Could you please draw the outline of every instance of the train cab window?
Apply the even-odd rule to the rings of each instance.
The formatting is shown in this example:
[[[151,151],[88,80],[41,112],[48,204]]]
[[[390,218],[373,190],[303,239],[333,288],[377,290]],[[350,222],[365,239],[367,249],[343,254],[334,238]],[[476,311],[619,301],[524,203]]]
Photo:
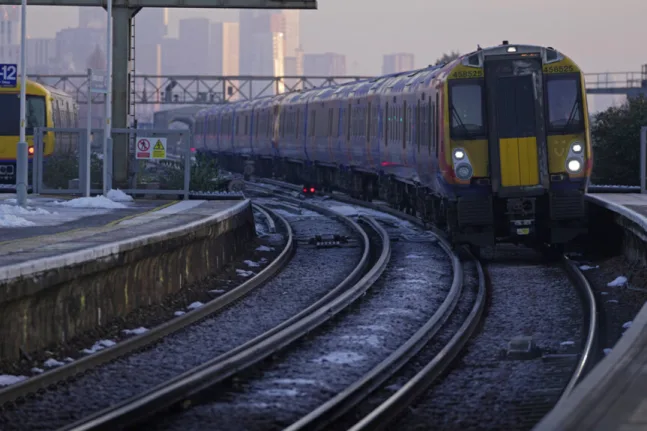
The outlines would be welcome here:
[[[0,136],[18,136],[20,133],[20,99],[18,95],[14,94],[0,94]],[[33,127],[45,127],[46,123],[45,98],[38,96],[31,96],[27,95],[26,116],[27,123],[26,128],[26,135],[33,135]]]
[[[548,113],[548,133],[576,133],[582,131],[584,127],[584,123],[582,113],[581,93],[579,76],[574,76],[565,75],[561,76],[548,76],[546,80],[547,107]]]
[[[483,112],[483,89],[481,83],[464,83],[460,82],[450,86],[450,100],[451,136],[455,139],[472,139],[484,137],[485,133],[484,117]]]

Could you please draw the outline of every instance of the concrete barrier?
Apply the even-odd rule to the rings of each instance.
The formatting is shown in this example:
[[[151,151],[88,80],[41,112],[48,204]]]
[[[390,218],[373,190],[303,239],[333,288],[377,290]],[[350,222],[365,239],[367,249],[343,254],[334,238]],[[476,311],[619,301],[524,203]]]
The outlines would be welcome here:
[[[136,308],[161,302],[163,298],[189,284],[200,280],[217,271],[237,256],[255,235],[255,226],[250,201],[243,200],[224,210],[189,223],[179,221],[176,227],[145,235],[0,268],[0,358],[12,360],[19,358],[20,348],[27,352],[44,348],[52,344],[66,341],[86,331],[101,325],[117,317],[124,316]]]

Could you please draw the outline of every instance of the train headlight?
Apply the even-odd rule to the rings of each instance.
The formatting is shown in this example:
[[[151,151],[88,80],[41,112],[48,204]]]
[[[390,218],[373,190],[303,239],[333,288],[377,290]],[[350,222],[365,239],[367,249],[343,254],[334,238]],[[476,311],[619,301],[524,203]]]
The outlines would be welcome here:
[[[576,142],[572,144],[571,148],[573,152],[578,154],[582,152],[583,150],[583,145],[578,142]]]
[[[578,160],[574,159],[571,159],[567,161],[567,170],[571,173],[577,173],[581,171],[582,167],[582,163]]]
[[[462,163],[457,166],[455,170],[457,178],[461,180],[469,180],[472,176],[473,171],[471,166],[466,163]]]
[[[461,160],[465,157],[465,153],[462,149],[458,148],[456,149],[454,149],[454,153],[453,154],[455,159],[460,160]]]

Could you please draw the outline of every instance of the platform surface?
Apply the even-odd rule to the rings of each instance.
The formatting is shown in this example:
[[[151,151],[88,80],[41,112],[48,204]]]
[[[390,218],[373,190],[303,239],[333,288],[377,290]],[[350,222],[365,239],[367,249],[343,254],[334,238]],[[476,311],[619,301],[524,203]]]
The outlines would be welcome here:
[[[0,224],[0,268],[29,261],[114,243],[120,241],[159,233],[168,229],[176,228],[223,212],[241,203],[241,200],[222,200],[214,201],[198,200],[176,201],[143,201],[121,202],[122,208],[88,208],[86,204],[93,205],[90,201],[83,202],[76,200],[66,200],[59,198],[31,198],[25,211],[16,207],[15,200],[10,197],[4,200],[0,198],[0,221],[9,220],[5,225]],[[103,201],[98,204],[111,205]],[[22,227],[21,223],[31,225]]]

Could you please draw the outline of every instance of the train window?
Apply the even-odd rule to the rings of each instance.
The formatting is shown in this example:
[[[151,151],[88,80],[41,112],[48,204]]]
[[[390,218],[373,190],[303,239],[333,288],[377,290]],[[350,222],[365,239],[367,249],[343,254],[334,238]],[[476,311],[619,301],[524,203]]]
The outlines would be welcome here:
[[[434,139],[434,145],[437,159],[439,155],[439,148],[441,144],[440,128],[439,125],[440,115],[439,113],[441,108],[440,99],[440,95],[438,91],[436,94],[436,101],[433,107],[434,129],[433,127]]]
[[[236,116],[235,123],[235,134],[238,135],[239,133],[239,116]]]
[[[347,140],[350,141],[351,133],[351,120],[352,106],[349,102],[348,106],[347,125]]]
[[[314,109],[311,112],[310,118],[309,131],[309,135],[310,137],[314,137],[315,135],[316,117],[316,113]]]
[[[435,113],[435,104],[432,108],[431,97],[429,97],[429,103],[427,106],[427,110],[426,114],[427,118],[427,128],[426,126],[427,134],[427,138],[429,141],[429,154],[433,153],[432,152],[432,148],[435,148],[436,145],[434,131],[434,123],[436,122]]]
[[[385,111],[384,119],[385,129],[384,136],[385,142],[385,146],[388,146],[390,128],[389,125],[390,118],[389,111],[389,104],[387,101],[385,108],[384,113]]]
[[[256,117],[254,122],[253,125],[255,133],[254,133],[256,138],[258,138],[259,124],[259,113],[257,110],[256,115]]]
[[[0,94],[0,136],[18,136],[20,133],[20,100],[18,95],[14,94]],[[33,135],[33,127],[46,127],[46,118],[45,101],[44,97],[27,95],[26,116],[27,123],[26,128],[26,135]]]
[[[483,109],[482,83],[458,83],[450,86],[450,100],[451,136],[455,139],[471,139],[483,137],[485,133]]]
[[[368,107],[368,109],[366,109],[366,121],[367,125],[366,130],[366,136],[367,140],[370,140],[372,131],[371,128],[371,118],[372,108],[372,104],[373,103],[369,102]]]
[[[546,84],[548,119],[548,133],[576,133],[582,131],[584,127],[582,112],[580,81],[579,76],[574,76],[565,75],[561,76],[549,76],[546,80]]]
[[[331,137],[333,136],[333,108],[329,108],[328,113],[328,136]]]
[[[409,132],[408,127],[409,116],[410,116],[408,111],[407,110],[407,105],[406,101],[404,101],[402,110],[403,114],[403,119],[401,127],[402,127],[402,143],[403,149],[406,148],[407,141]]]
[[[419,100],[417,105],[416,112],[416,119],[415,124],[416,136],[418,151],[420,154],[422,138],[421,133],[422,130],[421,125],[421,105]]]
[[[247,136],[249,131],[249,114],[245,115],[245,123],[244,132],[244,136]]]
[[[497,101],[496,105],[497,131],[500,139],[504,138],[531,137],[536,135],[536,115],[535,108],[534,89],[532,76],[528,75],[524,76],[502,77],[497,78],[496,85],[496,95]]]

